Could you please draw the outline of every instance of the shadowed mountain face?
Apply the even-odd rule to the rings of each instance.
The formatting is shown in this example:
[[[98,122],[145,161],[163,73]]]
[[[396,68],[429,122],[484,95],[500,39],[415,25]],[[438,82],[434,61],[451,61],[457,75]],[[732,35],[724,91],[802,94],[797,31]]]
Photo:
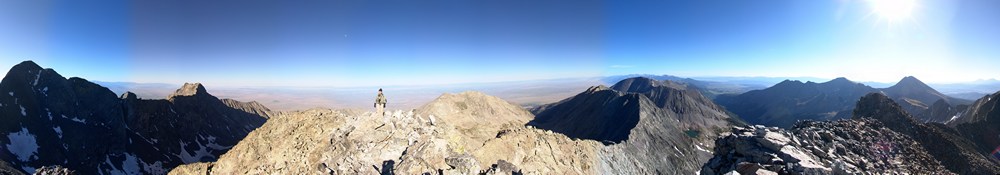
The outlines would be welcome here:
[[[604,86],[595,86],[580,94],[551,106],[537,113],[536,118],[528,123],[530,125],[564,134],[571,137],[618,143],[628,139],[629,134],[639,121],[639,116],[643,107],[648,109],[653,107],[647,98],[638,94],[627,94],[612,90]]]
[[[998,92],[979,99],[952,121],[946,124],[956,127],[964,136],[978,145],[978,150],[982,153],[991,153],[1000,147],[1000,92]]]
[[[150,100],[138,99],[133,93],[125,93],[120,98],[108,89],[80,78],[65,78],[51,69],[44,69],[32,62],[27,61],[12,67],[0,84],[0,121],[0,132],[7,137],[0,137],[0,144],[5,145],[0,152],[0,160],[5,161],[21,172],[31,173],[42,166],[59,165],[84,174],[114,173],[135,174],[162,174],[179,164],[197,161],[211,161],[245,136],[248,132],[261,125],[270,114],[268,109],[255,103],[246,103],[218,99],[212,96],[199,84],[187,84],[166,100]]]
[[[872,93],[863,97],[858,101],[856,109],[854,111],[853,119],[872,118],[884,123],[885,127],[901,134],[909,136],[922,145],[926,151],[938,160],[950,171],[960,174],[995,174],[1000,173],[1000,164],[995,160],[991,160],[986,155],[987,151],[977,150],[977,143],[963,137],[955,129],[939,123],[928,123],[924,124],[917,121],[899,105],[888,97],[880,93]]]
[[[968,103],[968,101],[945,96],[913,77],[905,77],[895,85],[888,88],[880,89],[874,88],[842,78],[838,78],[822,83],[792,81],[787,80],[767,89],[751,91],[743,94],[735,95],[725,95],[715,98],[716,102],[750,123],[788,128],[798,120],[827,120],[844,119],[850,117],[856,100],[867,93],[882,92],[892,99],[900,101],[903,108],[914,115],[921,122],[942,122],[955,114],[958,109],[958,104]],[[933,106],[939,100],[944,102]]]
[[[570,137],[604,141],[606,145],[601,152],[607,155],[615,155],[602,159],[602,166],[616,167],[606,173],[669,172],[693,172],[698,171],[702,163],[711,156],[708,150],[714,147],[714,139],[733,125],[741,125],[740,121],[730,117],[730,115],[695,90],[688,89],[683,85],[668,81],[660,81],[642,77],[624,79],[611,87],[595,86],[582,93],[562,101],[532,109],[536,116],[528,125],[564,134]],[[630,172],[630,169],[646,171]]]
[[[827,82],[822,83],[791,81],[787,80],[767,89],[751,91],[740,95],[727,95],[716,98],[716,102],[748,122],[754,124],[761,124],[769,126],[790,127],[798,120],[830,120],[848,118],[856,100],[865,94],[878,91],[878,90],[862,84],[852,82],[844,78],[838,78]]]

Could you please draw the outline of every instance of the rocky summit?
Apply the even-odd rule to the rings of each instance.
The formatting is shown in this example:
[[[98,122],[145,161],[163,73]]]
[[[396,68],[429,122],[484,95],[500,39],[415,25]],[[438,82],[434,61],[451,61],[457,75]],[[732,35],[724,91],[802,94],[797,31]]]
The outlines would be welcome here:
[[[174,169],[171,174],[625,174],[686,174],[698,172],[703,163],[710,158],[711,152],[717,132],[732,125],[725,112],[703,97],[689,97],[699,93],[676,86],[662,86],[653,81],[620,87],[624,92],[601,86],[596,86],[576,96],[558,103],[541,107],[543,111],[564,110],[571,113],[589,108],[608,111],[594,113],[605,116],[586,116],[577,120],[562,117],[572,116],[550,114],[550,121],[580,128],[567,130],[529,123],[540,120],[524,109],[504,100],[478,92],[466,92],[442,95],[435,100],[417,109],[392,111],[385,115],[378,115],[363,111],[319,109],[282,113],[270,118],[268,122],[251,133],[216,162],[189,164]],[[675,109],[675,105],[698,105]],[[652,96],[659,100],[650,100],[648,96]]]
[[[282,113],[270,119],[266,124],[254,131],[216,162],[184,165],[173,170],[170,174],[441,174],[599,174],[597,149],[601,144],[595,141],[571,139],[563,135],[524,125],[523,116],[527,111],[505,101],[476,92],[466,92],[458,94],[446,94],[418,110],[392,111],[383,116],[361,111],[318,109]],[[461,123],[471,121],[487,121],[492,124],[456,126]],[[481,120],[451,120],[459,117],[475,117]],[[481,132],[491,132],[488,138],[480,137]]]

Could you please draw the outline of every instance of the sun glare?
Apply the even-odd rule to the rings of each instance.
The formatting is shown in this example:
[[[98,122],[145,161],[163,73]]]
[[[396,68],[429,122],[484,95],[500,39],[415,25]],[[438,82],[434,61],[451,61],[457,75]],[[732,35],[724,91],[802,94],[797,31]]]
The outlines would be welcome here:
[[[880,19],[885,21],[891,23],[910,18],[913,12],[917,5],[916,0],[867,0],[871,9],[874,14],[878,15]]]

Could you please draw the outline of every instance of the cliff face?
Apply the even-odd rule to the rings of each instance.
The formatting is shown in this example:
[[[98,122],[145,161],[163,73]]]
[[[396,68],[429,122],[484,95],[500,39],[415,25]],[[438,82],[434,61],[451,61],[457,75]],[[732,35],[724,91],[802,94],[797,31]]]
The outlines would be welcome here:
[[[642,174],[696,172],[704,161],[707,161],[711,154],[708,150],[714,148],[714,140],[731,126],[742,125],[741,121],[730,116],[726,111],[703,96],[696,90],[688,89],[683,85],[669,81],[661,81],[640,77],[623,80],[611,87],[595,86],[573,97],[535,109],[536,117],[529,125],[559,133],[575,138],[601,141],[606,145],[601,148],[600,158],[603,174]]]
[[[865,96],[860,99],[854,113],[854,119],[871,118],[884,123],[886,127],[894,131],[912,138],[921,144],[924,148],[947,168],[953,172],[961,174],[995,174],[1000,173],[1000,165],[996,160],[991,160],[983,153],[977,151],[977,144],[961,136],[961,134],[954,129],[938,123],[930,123],[924,124],[916,121],[904,110],[896,103],[888,97],[879,93],[873,93]]]
[[[83,174],[122,173],[165,174],[170,168],[185,163],[214,159],[241,139],[244,135],[264,122],[270,111],[262,106],[242,105],[246,103],[232,101],[227,104],[211,95],[199,84],[188,84],[167,100],[152,100],[138,99],[133,93],[125,93],[119,97],[106,88],[80,78],[65,78],[51,69],[44,69],[32,62],[26,61],[14,66],[0,83],[0,121],[0,131],[7,136],[0,140],[4,145],[0,160],[7,162],[21,173],[31,173],[42,166],[57,165]],[[237,110],[229,105],[244,107]]]

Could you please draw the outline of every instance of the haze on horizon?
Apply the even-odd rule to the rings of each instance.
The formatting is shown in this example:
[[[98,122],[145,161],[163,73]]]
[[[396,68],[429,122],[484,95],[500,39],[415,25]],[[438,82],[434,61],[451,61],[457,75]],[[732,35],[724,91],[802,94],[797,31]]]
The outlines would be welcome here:
[[[1000,1],[957,0],[953,1],[908,0],[762,1],[539,1],[523,0],[501,1],[187,1],[20,1],[1,0],[0,5],[0,67],[7,68],[24,60],[33,60],[62,74],[100,81],[163,83],[199,82],[220,86],[376,86],[441,84],[588,77],[630,74],[666,74],[688,77],[717,76],[818,77],[824,78],[845,77],[855,81],[894,82],[909,74],[932,84],[1000,78],[1000,51],[994,48],[1000,44]]]

